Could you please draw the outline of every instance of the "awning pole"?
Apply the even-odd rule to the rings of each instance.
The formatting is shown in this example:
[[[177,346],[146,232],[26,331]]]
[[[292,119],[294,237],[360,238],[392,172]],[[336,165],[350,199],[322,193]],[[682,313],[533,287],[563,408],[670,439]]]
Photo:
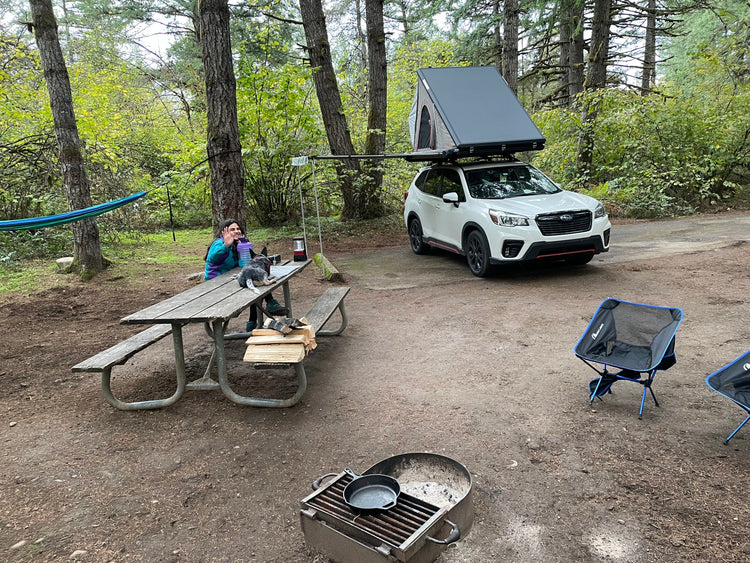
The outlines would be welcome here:
[[[320,249],[321,256],[323,256],[322,233],[320,221],[319,207],[318,198],[318,194],[316,181],[315,168],[315,164],[313,159],[311,163],[313,182],[315,200],[318,229]]]
[[[297,166],[298,176],[298,184],[299,190],[301,211],[302,217],[303,236],[305,247],[307,250],[306,228],[305,221],[305,217],[303,195],[301,181],[300,166],[302,165],[294,164],[294,158],[293,161],[293,165]],[[307,161],[306,157],[302,157]]]

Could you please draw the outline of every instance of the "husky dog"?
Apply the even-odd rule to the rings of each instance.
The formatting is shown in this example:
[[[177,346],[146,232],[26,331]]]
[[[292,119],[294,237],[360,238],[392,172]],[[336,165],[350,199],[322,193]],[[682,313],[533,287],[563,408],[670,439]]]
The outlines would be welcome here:
[[[275,283],[276,279],[270,277],[270,271],[271,261],[266,255],[266,248],[259,254],[255,254],[250,262],[244,266],[237,279],[238,282],[241,287],[246,287],[252,290],[256,293],[261,293],[254,284],[265,285],[270,285]]]

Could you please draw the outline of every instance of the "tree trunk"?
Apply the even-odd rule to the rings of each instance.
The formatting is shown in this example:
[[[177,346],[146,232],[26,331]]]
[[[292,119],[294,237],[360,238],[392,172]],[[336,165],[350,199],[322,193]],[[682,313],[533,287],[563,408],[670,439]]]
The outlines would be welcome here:
[[[498,71],[503,75],[503,36],[500,13],[500,0],[493,0],[492,3],[492,55],[493,64]]]
[[[505,0],[503,15],[503,27],[504,33],[502,57],[502,63],[503,67],[502,74],[514,94],[517,94],[518,84],[518,48],[519,34],[518,30],[519,24],[519,5],[518,0]]]
[[[368,131],[365,149],[365,154],[381,154],[385,152],[387,118],[387,75],[386,48],[383,15],[383,0],[366,0],[366,16],[368,47]],[[361,189],[358,204],[358,216],[362,218],[372,218],[382,216],[384,211],[380,196],[384,176],[381,159],[367,162],[366,171],[368,178]]]
[[[576,0],[571,11],[571,29],[569,61],[569,70],[568,95],[571,102],[584,90],[584,72],[585,68],[584,55],[584,46],[585,46],[583,25],[584,13],[584,0]]]
[[[643,68],[641,88],[643,96],[647,95],[651,90],[655,80],[656,54],[656,0],[647,0],[647,18],[645,42]]]
[[[34,33],[40,55],[50,99],[50,103],[59,154],[59,161],[63,184],[71,210],[84,209],[92,205],[89,182],[84,167],[73,104],[69,77],[59,42],[57,22],[54,15],[51,0],[30,0]],[[74,261],[84,279],[88,279],[104,269],[105,264],[102,255],[98,228],[94,219],[85,219],[71,224],[74,240]]]
[[[368,54],[367,50],[368,40],[366,32],[363,29],[363,22],[366,18],[363,18],[361,0],[355,0],[354,5],[355,9],[355,13],[357,33],[357,49],[359,57],[360,66],[363,70],[367,68],[367,64]]]
[[[561,107],[572,107],[577,96],[583,91],[584,83],[584,57],[583,12],[584,4],[583,0],[568,0],[560,6],[560,64],[561,72],[559,84],[560,102]]]
[[[571,58],[571,50],[572,44],[570,15],[563,5],[560,9],[559,42],[559,64],[560,72],[558,82],[558,105],[561,107],[570,107],[571,100],[568,94],[569,90],[569,82],[571,74],[570,64]]]
[[[225,219],[234,217],[244,229],[247,215],[244,200],[244,179],[237,113],[236,90],[229,26],[229,12],[227,0],[200,0],[198,9],[200,21],[199,37],[202,50],[205,75],[207,111],[207,149],[212,197],[212,209],[215,232]]]
[[[300,11],[306,38],[307,48],[313,72],[313,79],[327,137],[332,154],[337,155],[350,155],[355,153],[344,111],[333,66],[324,15],[321,0],[300,0]],[[359,172],[359,167],[356,161],[351,159],[336,160],[337,176],[344,203],[341,218],[347,220],[355,218],[357,214],[354,190],[354,178]]]
[[[606,79],[608,52],[610,33],[610,23],[611,0],[596,0],[594,6],[594,11],[592,21],[592,26],[587,77],[584,86],[586,90],[593,90],[605,87],[606,83]]]
[[[610,23],[611,0],[596,0],[594,7],[592,23],[592,31],[588,61],[588,70],[584,87],[586,91],[591,92],[604,88],[606,84],[607,61],[610,32]],[[582,111],[582,129],[579,141],[577,160],[579,171],[579,176],[585,184],[590,182],[593,174],[592,168],[593,160],[594,128],[598,113],[598,101],[596,97],[590,96]]]

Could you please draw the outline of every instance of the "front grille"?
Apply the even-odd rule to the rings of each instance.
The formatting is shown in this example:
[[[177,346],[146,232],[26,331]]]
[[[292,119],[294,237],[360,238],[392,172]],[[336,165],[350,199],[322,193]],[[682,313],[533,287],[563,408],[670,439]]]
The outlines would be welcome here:
[[[537,225],[544,236],[557,236],[590,231],[592,224],[592,213],[589,211],[568,211],[566,212],[559,212],[552,214],[538,215],[536,218]]]

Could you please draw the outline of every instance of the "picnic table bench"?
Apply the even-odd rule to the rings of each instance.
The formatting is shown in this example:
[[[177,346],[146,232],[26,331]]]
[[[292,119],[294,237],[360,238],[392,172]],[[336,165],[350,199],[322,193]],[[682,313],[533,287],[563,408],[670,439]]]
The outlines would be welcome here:
[[[297,377],[297,388],[293,396],[287,399],[251,398],[234,397],[235,402],[256,406],[277,407],[287,407],[292,406],[300,400],[307,388],[307,380],[303,362],[307,356],[307,352],[300,339],[293,337],[286,339],[278,332],[279,336],[274,343],[254,344],[254,340],[263,342],[262,338],[252,336],[247,340],[248,350],[244,357],[244,361],[252,363],[257,369],[261,369],[294,367]],[[312,329],[313,336],[331,336],[341,334],[349,324],[343,300],[350,291],[350,287],[335,287],[327,289],[303,317]],[[334,329],[327,329],[323,328],[338,309],[341,320],[339,326]],[[287,340],[295,342],[287,345],[282,344]]]
[[[124,318],[122,323],[157,323],[139,333],[73,366],[72,372],[101,372],[102,393],[109,404],[121,410],[139,410],[166,407],[177,401],[187,389],[220,389],[235,403],[252,406],[283,407],[296,405],[306,388],[306,377],[301,364],[297,370],[299,388],[293,397],[286,400],[244,397],[232,391],[227,378],[224,339],[247,337],[247,333],[225,334],[228,322],[248,307],[261,303],[264,297],[279,286],[277,284],[260,288],[257,294],[240,286],[232,276],[225,274],[191,288],[179,294]],[[115,397],[111,388],[111,377],[114,366],[125,364],[132,356],[165,337],[172,333],[177,384],[174,393],[169,397],[143,401],[127,402]],[[213,340],[213,350],[205,376],[196,382],[187,383],[181,327],[194,322],[202,322],[208,334]],[[341,334],[349,322],[342,302],[350,288],[329,288],[307,314],[321,329],[338,308],[341,316],[341,325],[335,330],[321,330],[320,335]],[[280,271],[284,274],[278,278],[284,293],[284,301],[291,314],[291,302],[288,281],[307,265],[308,261]],[[209,371],[216,365],[218,372],[218,383],[209,377]]]
[[[102,393],[109,404],[121,410],[131,410],[166,407],[174,403],[184,392],[185,382],[178,382],[178,387],[174,394],[168,398],[132,403],[121,401],[114,396],[111,387],[111,371],[114,366],[124,364],[134,355],[172,333],[172,325],[160,324],[151,327],[83,361],[72,367],[72,372],[101,372],[101,381]]]

